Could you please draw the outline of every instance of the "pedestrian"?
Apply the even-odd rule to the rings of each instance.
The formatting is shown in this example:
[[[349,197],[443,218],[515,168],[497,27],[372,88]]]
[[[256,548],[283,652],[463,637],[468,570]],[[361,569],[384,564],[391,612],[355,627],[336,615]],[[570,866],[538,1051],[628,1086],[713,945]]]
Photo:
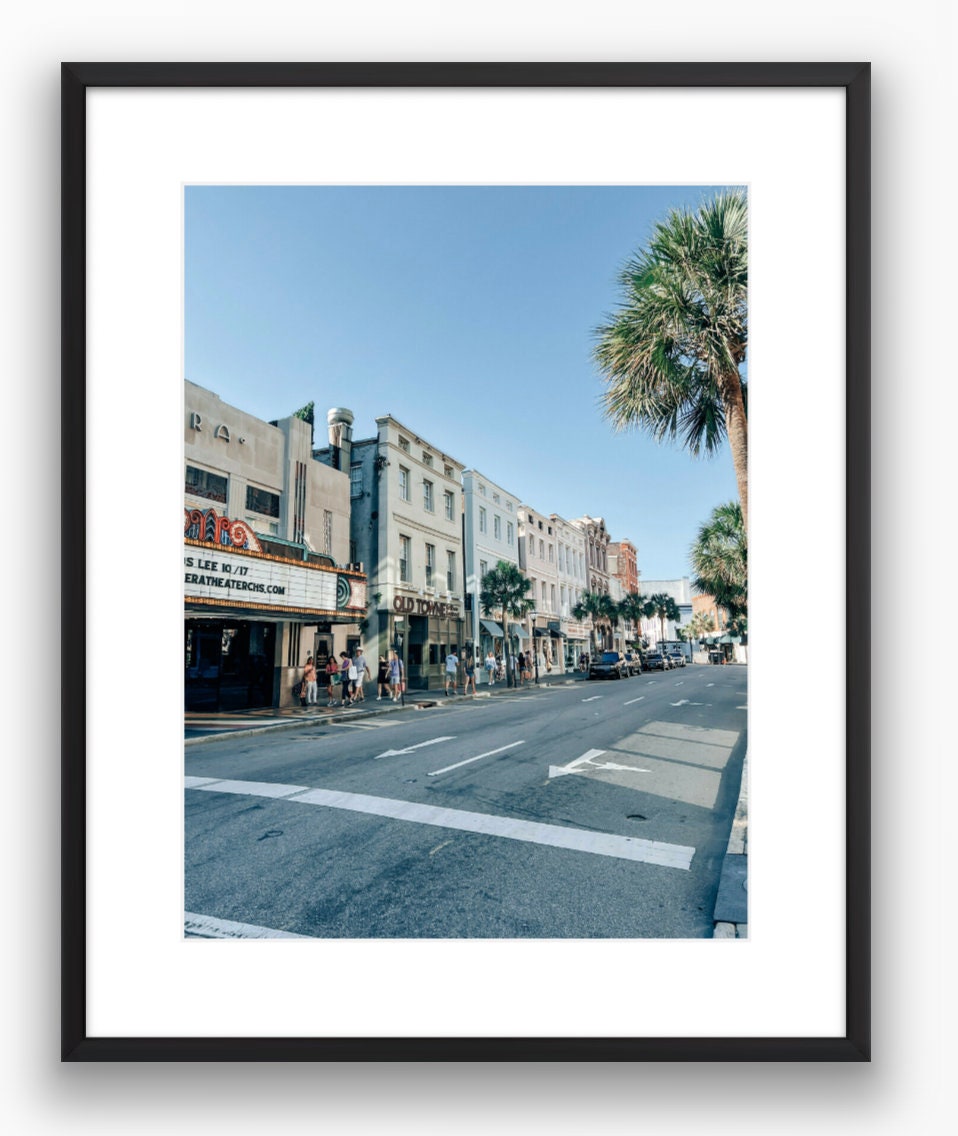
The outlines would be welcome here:
[[[309,655],[306,661],[303,678],[305,685],[306,697],[305,704],[316,705],[317,701],[317,674],[312,655]]]
[[[344,707],[351,704],[352,698],[352,681],[350,671],[355,675],[355,669],[347,652],[344,651],[340,653],[340,681],[342,689],[342,704]]]
[[[355,692],[358,697],[358,701],[363,702],[365,701],[364,685],[368,671],[368,665],[361,646],[358,646],[354,658],[354,663],[356,671]]]
[[[381,700],[389,694],[389,666],[384,655],[380,654],[379,658],[377,674],[377,700]]]
[[[391,698],[394,702],[399,701],[404,685],[404,678],[403,665],[396,651],[392,651],[390,655],[389,666],[389,679]]]
[[[450,683],[452,684],[452,693],[456,694],[457,672],[458,672],[459,660],[454,648],[451,646],[445,658],[445,695],[448,696]]]
[[[476,693],[475,666],[474,657],[470,654],[465,657],[464,666],[464,684],[463,695],[469,694],[470,688],[474,697]]]
[[[327,663],[326,670],[328,694],[328,706],[332,707],[336,705],[336,688],[339,678],[339,666],[334,655],[330,655]]]
[[[497,666],[495,657],[491,648],[490,648],[485,659],[485,668],[487,672],[488,683],[490,686],[494,684]]]
[[[525,652],[519,651],[517,656],[513,658],[514,681],[515,685],[522,685],[525,672]]]

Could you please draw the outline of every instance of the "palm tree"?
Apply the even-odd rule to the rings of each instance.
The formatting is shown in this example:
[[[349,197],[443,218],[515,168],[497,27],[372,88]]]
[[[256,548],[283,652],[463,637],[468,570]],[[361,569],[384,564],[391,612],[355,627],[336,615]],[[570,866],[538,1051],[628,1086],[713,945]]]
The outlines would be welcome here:
[[[507,685],[514,685],[514,677],[510,661],[508,622],[509,615],[520,620],[533,606],[533,601],[528,595],[532,583],[515,564],[500,559],[497,565],[483,576],[479,602],[483,614],[492,615],[497,611],[501,611]]]
[[[590,631],[590,642],[591,654],[594,658],[596,651],[596,627],[603,617],[603,593],[585,591],[581,594],[579,599],[572,609],[572,615],[577,620],[582,621],[588,618],[593,622]]]
[[[717,605],[726,609],[731,619],[747,616],[748,599],[747,578],[747,537],[742,510],[736,502],[730,502],[714,508],[709,520],[701,526],[691,550],[690,559],[694,575],[692,582],[697,589],[714,597]]]
[[[619,275],[623,302],[609,322],[597,329],[596,361],[608,386],[602,397],[603,410],[616,429],[643,427],[657,440],[678,440],[693,455],[712,455],[728,436],[743,516],[747,525],[747,416],[745,366],[747,345],[747,206],[744,192],[724,192],[695,211],[673,209],[664,221],[656,223],[648,246],[633,257]]]
[[[633,625],[635,632],[635,640],[641,640],[641,620],[645,614],[646,597],[636,593],[629,593],[620,601],[619,608],[622,618]]]
[[[601,618],[607,629],[607,636],[606,649],[611,649],[614,645],[614,633],[619,623],[621,613],[618,603],[611,598],[607,593],[603,593],[600,600],[601,612]]]
[[[677,620],[681,618],[681,613],[673,597],[665,593],[658,593],[649,597],[648,604],[649,614],[657,617],[660,621],[663,643],[666,637],[665,632],[665,624],[667,620]]]

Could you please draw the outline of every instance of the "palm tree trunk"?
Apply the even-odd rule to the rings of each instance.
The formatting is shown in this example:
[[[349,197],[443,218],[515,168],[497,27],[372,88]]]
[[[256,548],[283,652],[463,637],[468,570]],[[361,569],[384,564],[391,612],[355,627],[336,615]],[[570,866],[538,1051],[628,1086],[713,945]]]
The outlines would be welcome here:
[[[747,534],[748,524],[748,504],[747,421],[740,379],[737,372],[728,376],[724,384],[723,397],[727,433],[735,472],[744,528]]]

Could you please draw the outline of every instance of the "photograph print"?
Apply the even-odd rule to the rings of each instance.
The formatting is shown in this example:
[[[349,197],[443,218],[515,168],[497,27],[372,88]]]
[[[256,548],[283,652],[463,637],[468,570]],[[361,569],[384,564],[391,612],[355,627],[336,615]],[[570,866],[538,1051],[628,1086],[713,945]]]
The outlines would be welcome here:
[[[184,191],[184,468],[185,936],[189,939],[747,939],[748,503],[747,361],[748,195],[744,185],[319,186],[188,185]]]

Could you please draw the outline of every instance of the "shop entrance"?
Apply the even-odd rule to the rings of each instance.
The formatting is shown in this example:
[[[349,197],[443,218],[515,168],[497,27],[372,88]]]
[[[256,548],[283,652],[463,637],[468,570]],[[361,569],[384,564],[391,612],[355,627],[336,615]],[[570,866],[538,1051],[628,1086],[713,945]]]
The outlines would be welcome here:
[[[273,683],[276,629],[273,623],[220,620],[186,620],[185,625],[185,709],[190,710],[226,711],[273,705]]]

